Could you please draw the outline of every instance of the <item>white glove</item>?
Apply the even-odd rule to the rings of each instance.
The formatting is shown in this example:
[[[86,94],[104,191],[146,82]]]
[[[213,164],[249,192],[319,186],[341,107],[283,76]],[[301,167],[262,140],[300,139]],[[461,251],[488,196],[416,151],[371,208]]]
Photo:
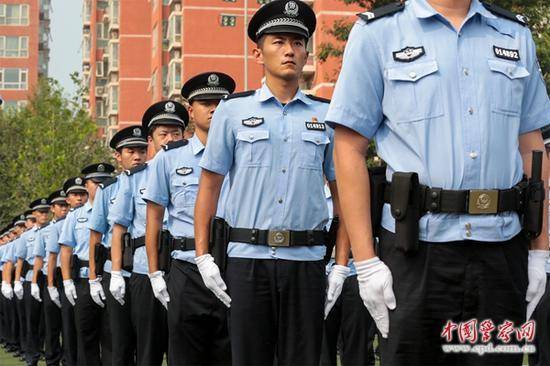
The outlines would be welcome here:
[[[111,271],[111,278],[109,288],[109,290],[114,298],[122,305],[126,304],[124,298],[125,296],[125,282],[123,277],[121,271]]]
[[[327,295],[325,305],[325,320],[335,304],[342,291],[344,283],[346,279],[350,272],[350,268],[346,266],[338,265],[333,265],[331,271],[328,277]]]
[[[60,296],[58,291],[56,287],[47,287],[47,288],[51,301],[57,305],[59,307],[57,308],[61,308]]]
[[[529,250],[528,261],[528,286],[526,294],[526,301],[528,302],[527,309],[526,320],[529,320],[535,310],[537,305],[544,294],[546,285],[547,278],[545,270],[545,265],[550,252],[546,250]]]
[[[13,290],[10,284],[2,280],[1,291],[3,295],[6,299],[11,300],[13,297]]]
[[[24,292],[22,284],[20,281],[14,281],[14,284],[13,291],[17,298],[17,299],[22,300]]]
[[[359,284],[360,295],[364,303],[376,324],[383,338],[387,338],[389,331],[389,313],[388,308],[392,310],[396,308],[396,301],[392,287],[393,283],[392,275],[388,267],[376,256],[368,260],[354,263],[357,271],[357,277]]]
[[[31,283],[31,295],[36,301],[41,302],[42,302],[42,300],[40,296],[40,289],[37,283]]]
[[[152,287],[154,295],[161,303],[167,310],[168,302],[170,302],[170,297],[167,290],[167,286],[165,281],[163,277],[163,271],[156,271],[156,272],[148,274]]]
[[[206,254],[195,258],[195,261],[198,267],[198,269],[204,282],[206,287],[212,291],[217,298],[229,308],[230,307],[231,299],[227,293],[226,294],[227,287],[221,276],[219,268],[215,263],[213,258],[210,254]]]
[[[70,280],[65,280],[63,281],[64,289],[65,294],[69,302],[72,306],[74,306],[76,302],[77,296],[76,287],[75,289],[74,283],[72,279],[68,279]]]
[[[99,277],[93,280],[89,280],[90,291],[90,295],[95,303],[101,307],[104,308],[105,306],[104,302],[106,298],[103,288],[101,284],[101,278]]]

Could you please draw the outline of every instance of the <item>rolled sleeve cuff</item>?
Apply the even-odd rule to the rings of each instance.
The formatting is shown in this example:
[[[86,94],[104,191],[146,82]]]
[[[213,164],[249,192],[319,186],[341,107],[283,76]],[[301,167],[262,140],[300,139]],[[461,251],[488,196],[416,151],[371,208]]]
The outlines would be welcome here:
[[[144,201],[147,201],[166,207],[168,206],[168,200],[166,199],[164,199],[158,196],[150,195],[144,195],[143,198]]]
[[[131,220],[129,220],[123,217],[113,216],[115,217],[110,218],[110,222],[111,221],[115,224],[123,226],[127,228],[130,227],[131,223]]]
[[[368,139],[372,139],[378,128],[378,123],[367,123],[367,118],[362,118],[353,113],[349,109],[336,106],[335,108],[331,106],[324,121],[331,127],[334,128],[339,125],[349,128],[360,134]]]
[[[550,112],[550,107],[545,110],[535,115],[529,115],[522,119],[519,133],[520,135],[528,133],[537,130],[541,129],[549,124]]]
[[[66,242],[60,241],[60,243],[58,244],[72,248],[74,248],[76,245],[76,243]]]

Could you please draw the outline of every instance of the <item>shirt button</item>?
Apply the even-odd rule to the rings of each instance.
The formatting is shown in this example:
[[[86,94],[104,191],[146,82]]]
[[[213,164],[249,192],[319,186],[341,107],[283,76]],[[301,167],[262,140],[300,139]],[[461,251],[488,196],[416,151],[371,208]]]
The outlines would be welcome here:
[[[466,233],[466,235],[468,238],[472,236],[472,234],[470,230],[467,230]]]
[[[286,142],[288,141],[288,138],[284,138],[283,141]]]
[[[416,79],[417,75],[417,73],[415,72],[410,72],[409,75],[411,79]]]
[[[283,202],[282,198],[281,200],[280,198],[278,201],[279,204],[282,204]]]
[[[471,106],[468,110],[468,112],[471,116],[472,114],[473,116],[474,110]]]
[[[465,225],[465,229],[469,231],[471,230],[471,223],[466,223]]]
[[[463,74],[466,76],[469,76],[469,70],[468,68],[464,68],[463,70]]]
[[[249,134],[249,139],[252,140],[253,140],[254,136],[251,134],[250,136]]]
[[[282,173],[286,173],[286,169],[282,169]]]
[[[473,151],[469,153],[470,158],[472,159],[476,159],[478,157],[478,153],[474,151]]]
[[[283,115],[286,116],[287,115],[287,111],[283,111]]]

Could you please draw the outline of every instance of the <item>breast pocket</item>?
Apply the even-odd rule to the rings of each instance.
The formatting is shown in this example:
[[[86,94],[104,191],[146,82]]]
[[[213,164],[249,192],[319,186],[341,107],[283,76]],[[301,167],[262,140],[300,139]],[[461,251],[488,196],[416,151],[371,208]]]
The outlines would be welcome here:
[[[327,135],[321,132],[302,132],[301,137],[301,142],[299,148],[299,165],[301,168],[308,169],[321,170],[323,166],[325,149],[330,142],[330,140]]]
[[[440,91],[441,78],[438,72],[439,69],[436,60],[424,62],[417,62],[409,64],[390,67],[385,70],[386,79],[384,96],[383,101],[383,108],[389,120],[398,123],[419,121],[442,116],[444,113]]]
[[[530,75],[529,71],[523,66],[515,63],[494,59],[488,59],[488,65],[491,72],[489,81],[491,93],[491,107],[494,112],[516,116],[520,115],[523,97],[524,83],[526,77]]]
[[[236,149],[237,151],[236,158],[239,165],[250,167],[267,167],[271,166],[272,154],[272,148],[270,144],[269,134],[269,130],[243,130],[238,132],[236,137],[237,143]]]
[[[198,191],[199,177],[190,176],[188,177],[178,177],[173,183],[173,203],[175,208],[178,213],[184,213],[192,216],[197,196]]]

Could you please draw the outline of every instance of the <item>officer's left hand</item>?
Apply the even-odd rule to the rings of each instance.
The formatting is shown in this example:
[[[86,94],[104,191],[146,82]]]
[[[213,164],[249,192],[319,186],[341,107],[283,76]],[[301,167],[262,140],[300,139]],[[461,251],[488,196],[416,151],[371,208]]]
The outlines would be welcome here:
[[[11,300],[13,297],[13,290],[10,284],[4,281],[2,281],[1,289],[2,293],[6,299]]]
[[[42,302],[40,295],[40,290],[38,284],[34,283],[31,283],[31,295],[36,301],[41,302]]]
[[[22,284],[20,281],[14,281],[14,285],[13,289],[15,296],[16,294],[17,299],[22,300],[24,292]]]
[[[109,286],[109,290],[113,296],[121,305],[125,304],[124,296],[125,298],[125,282],[123,277],[121,271],[111,271],[111,278]]]
[[[543,250],[530,250],[528,258],[528,278],[529,282],[526,295],[526,301],[528,302],[527,309],[526,319],[529,320],[535,310],[538,303],[544,294],[545,290],[547,277],[545,270],[545,265],[550,252]]]
[[[335,304],[341,293],[343,288],[343,285],[350,271],[350,267],[339,265],[334,265],[332,268],[328,278],[327,295],[325,305],[325,320]]]
[[[227,293],[226,294],[227,287],[221,276],[219,268],[214,261],[213,257],[209,254],[206,254],[195,258],[195,261],[206,287],[212,291],[217,298],[229,308],[230,307],[231,299]]]
[[[97,279],[91,280],[88,281],[90,286],[90,294],[94,302],[101,307],[105,307],[104,301],[106,300],[105,294],[103,290],[103,288],[101,284],[101,278],[98,277]]]

